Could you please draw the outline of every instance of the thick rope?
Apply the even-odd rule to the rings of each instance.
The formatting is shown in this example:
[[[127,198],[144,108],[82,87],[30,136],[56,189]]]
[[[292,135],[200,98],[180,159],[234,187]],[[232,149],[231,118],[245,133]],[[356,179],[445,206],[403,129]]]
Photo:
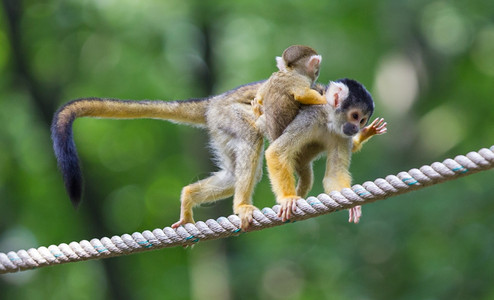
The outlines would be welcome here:
[[[126,234],[110,238],[104,237],[100,239],[85,240],[68,244],[53,245],[36,249],[13,251],[6,253],[0,253],[0,274],[32,269],[46,266],[93,259],[126,255],[133,253],[170,247],[191,245],[201,241],[217,239],[240,234],[240,220],[238,216],[232,215],[227,218],[221,217],[216,220],[199,221],[195,224],[187,224],[176,229],[168,227],[140,233]],[[381,178],[348,188],[341,191],[298,200],[298,208],[292,221],[306,219],[359,205],[365,204],[454,179],[489,169],[494,168],[494,145],[489,149],[485,148],[478,151],[459,156],[419,168]],[[260,211],[255,211],[252,231],[285,224],[277,215],[280,205],[276,205],[272,208],[265,208]]]

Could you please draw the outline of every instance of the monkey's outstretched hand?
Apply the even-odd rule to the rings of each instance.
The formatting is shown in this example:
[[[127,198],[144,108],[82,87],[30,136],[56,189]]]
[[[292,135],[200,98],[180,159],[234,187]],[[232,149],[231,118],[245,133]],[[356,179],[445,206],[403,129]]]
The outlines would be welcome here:
[[[387,123],[383,120],[385,119],[377,117],[370,125],[369,125],[363,128],[353,139],[353,143],[352,152],[357,152],[361,149],[363,144],[368,141],[371,137],[375,135],[379,135],[383,134],[387,132]]]
[[[387,132],[387,123],[385,122],[383,118],[378,117],[369,125],[362,129],[362,135],[367,139],[374,135],[378,135],[383,134]]]

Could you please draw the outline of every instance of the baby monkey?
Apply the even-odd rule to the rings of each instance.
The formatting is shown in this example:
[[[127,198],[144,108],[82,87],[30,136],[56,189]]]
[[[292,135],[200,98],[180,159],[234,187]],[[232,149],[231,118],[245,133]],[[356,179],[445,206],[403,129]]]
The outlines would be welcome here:
[[[324,96],[312,88],[319,75],[320,65],[322,58],[315,50],[307,46],[298,45],[294,45],[289,47],[283,52],[282,57],[276,57],[278,71],[272,74],[268,80],[264,82],[258,91],[255,98],[252,102],[253,109],[256,116],[261,118],[255,125],[264,126],[264,131],[271,142],[279,137],[296,116],[300,108],[301,104],[326,104],[327,102]]]

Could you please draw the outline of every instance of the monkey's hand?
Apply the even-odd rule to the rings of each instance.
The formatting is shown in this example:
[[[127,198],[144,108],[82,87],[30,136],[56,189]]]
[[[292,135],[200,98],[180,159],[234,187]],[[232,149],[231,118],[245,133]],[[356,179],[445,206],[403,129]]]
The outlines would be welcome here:
[[[361,206],[356,206],[354,207],[349,209],[349,218],[348,222],[352,223],[352,222],[356,224],[359,223],[360,218],[362,215],[362,213]]]
[[[284,222],[288,221],[292,217],[292,213],[297,211],[297,208],[296,201],[302,198],[295,196],[289,196],[281,199],[277,201],[280,205],[280,209],[278,213],[278,218],[279,216],[282,220]]]
[[[365,140],[373,136],[374,135],[378,135],[383,134],[387,132],[387,124],[384,120],[383,118],[376,118],[371,124],[362,129],[362,134],[363,140]]]
[[[235,208],[235,213],[238,214],[238,215],[241,220],[241,230],[244,231],[248,231],[252,223],[253,219],[253,212],[259,208],[249,204],[242,204]]]
[[[251,101],[251,105],[254,113],[257,119],[259,117],[263,114],[262,104],[263,105],[262,97],[256,97]]]
[[[363,144],[374,135],[379,135],[383,134],[387,132],[387,124],[384,120],[383,118],[376,118],[371,124],[363,128],[358,135],[356,135],[353,139],[353,143],[352,152],[356,152],[360,150]]]

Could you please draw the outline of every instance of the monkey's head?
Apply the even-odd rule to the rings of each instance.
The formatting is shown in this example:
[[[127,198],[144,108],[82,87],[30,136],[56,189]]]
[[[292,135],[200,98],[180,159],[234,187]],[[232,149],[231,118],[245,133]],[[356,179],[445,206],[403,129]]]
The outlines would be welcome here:
[[[307,46],[299,45],[293,45],[284,50],[282,57],[276,57],[277,66],[280,71],[293,70],[305,76],[308,76],[312,81],[312,82],[316,81],[319,75],[320,65],[322,58],[313,48]]]
[[[334,127],[335,131],[341,135],[349,137],[355,135],[366,126],[374,110],[374,102],[370,94],[362,84],[354,80],[345,78],[334,82],[330,82],[326,92],[326,98],[328,102],[334,109]]]

